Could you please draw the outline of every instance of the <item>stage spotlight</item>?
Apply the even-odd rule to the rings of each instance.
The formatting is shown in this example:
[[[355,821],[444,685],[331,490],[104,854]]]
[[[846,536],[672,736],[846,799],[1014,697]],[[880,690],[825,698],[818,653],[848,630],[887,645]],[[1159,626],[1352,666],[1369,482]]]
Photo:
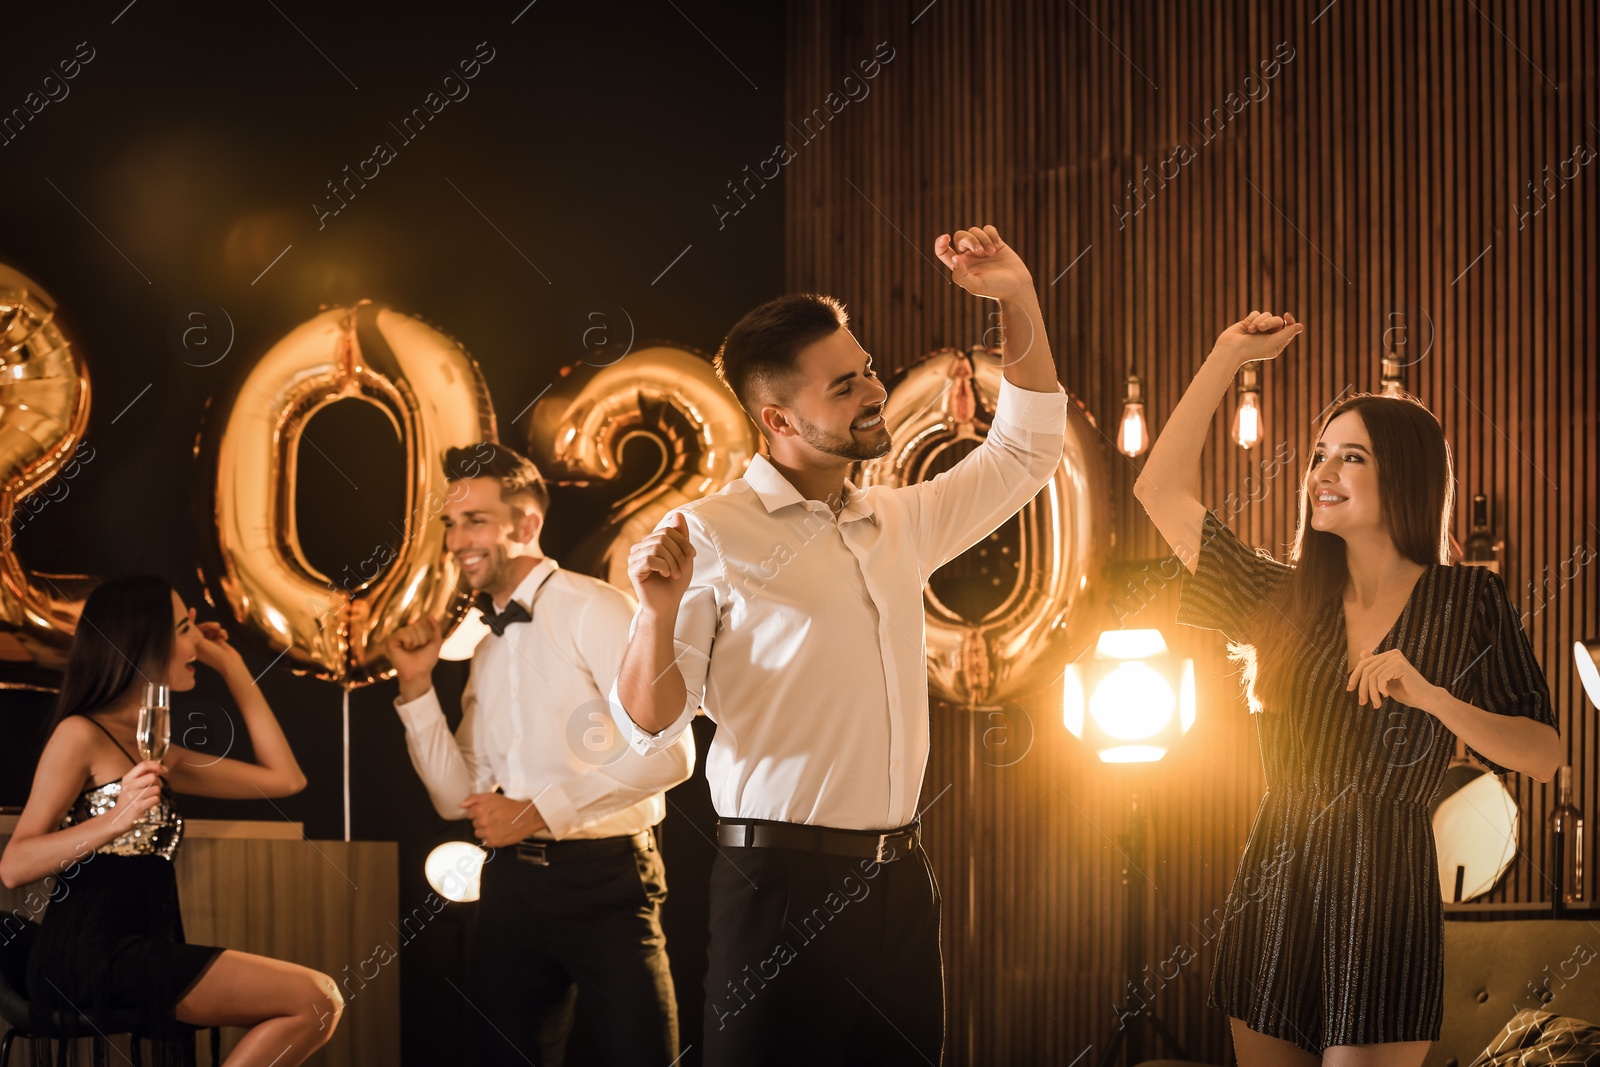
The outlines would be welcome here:
[[[1111,631],[1100,634],[1093,657],[1087,663],[1069,665],[1064,680],[1064,723],[1071,733],[1091,747],[1104,763],[1154,762],[1163,758],[1171,746],[1192,728],[1195,720],[1195,686],[1193,661],[1172,656],[1159,629]]]
[[[481,868],[488,854],[482,848],[467,841],[448,841],[434,848],[426,858],[424,867],[426,879],[435,892],[446,899],[455,902],[471,902],[479,899]]]
[[[1195,723],[1195,685],[1193,660],[1172,655],[1159,629],[1103,631],[1088,662],[1071,664],[1064,675],[1064,717],[1067,728],[1107,763],[1151,763],[1161,760]],[[1125,862],[1121,872],[1127,907],[1122,927],[1127,980],[1122,988],[1135,991],[1139,974],[1148,974],[1143,934],[1149,922],[1144,887],[1149,818],[1136,787],[1145,777],[1137,774],[1115,780],[1127,788],[1127,824],[1117,846]],[[1142,999],[1137,1009],[1120,1017],[1100,1060],[1102,1067],[1114,1063],[1120,1049],[1125,1064],[1141,1062],[1141,1036],[1146,1024],[1154,1028],[1181,1062],[1191,1059],[1168,1027]],[[1108,782],[1089,787],[1103,790]]]

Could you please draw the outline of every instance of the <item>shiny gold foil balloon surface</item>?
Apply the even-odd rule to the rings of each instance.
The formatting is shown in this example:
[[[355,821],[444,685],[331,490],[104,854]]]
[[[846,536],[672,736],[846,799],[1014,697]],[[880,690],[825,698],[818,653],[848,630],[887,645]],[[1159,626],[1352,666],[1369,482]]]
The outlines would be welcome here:
[[[1049,685],[1072,655],[1094,636],[1086,630],[1097,614],[1090,601],[1101,572],[1106,530],[1107,477],[1101,438],[1085,411],[1070,403],[1063,457],[1047,485],[1019,514],[1014,547],[998,532],[945,567],[972,570],[976,552],[1006,553],[1011,562],[993,569],[1015,571],[1011,585],[999,587],[977,618],[940,598],[937,571],[924,594],[930,691],[944,700],[970,708],[995,706],[1024,692]],[[893,381],[883,417],[894,441],[889,455],[862,465],[859,484],[898,486],[920,483],[945,470],[986,436],[993,417],[1002,375],[998,352],[977,346],[969,353],[947,348],[934,353]]]
[[[574,569],[597,576],[632,593],[625,571],[630,547],[651,532],[668,511],[713,492],[741,476],[758,449],[756,430],[706,359],[686,349],[657,345],[636,350],[608,366],[598,367],[582,361],[564,369],[556,384],[536,403],[530,425],[529,454],[548,480],[560,484],[591,486],[620,483],[622,450],[631,442],[643,439],[659,451],[659,466],[644,484],[613,504],[603,524],[580,543],[567,561]]]
[[[238,390],[213,413],[200,446],[202,471],[215,470],[204,514],[214,525],[210,576],[236,617],[284,654],[293,669],[351,688],[375,681],[390,668],[376,650],[398,629],[425,616],[452,621],[466,609],[466,595],[457,592],[458,566],[444,551],[444,528],[438,517],[450,492],[441,463],[445,449],[496,439],[495,419],[487,388],[474,361],[459,343],[419,319],[366,302],[327,310],[294,329],[262,356]],[[359,582],[337,585],[308,562],[300,546],[295,513],[297,457],[303,432],[315,412],[341,399],[357,399],[377,406],[393,425],[405,454],[406,521],[399,551],[385,551],[362,567]],[[328,501],[322,513],[337,517],[341,503]]]
[[[93,454],[74,455],[88,421],[90,388],[86,368],[58,321],[55,301],[27,277],[0,264],[0,688],[51,689],[63,667],[83,603],[96,580],[82,575],[54,575],[28,571],[17,556],[13,536],[43,507],[69,493],[73,475]]]

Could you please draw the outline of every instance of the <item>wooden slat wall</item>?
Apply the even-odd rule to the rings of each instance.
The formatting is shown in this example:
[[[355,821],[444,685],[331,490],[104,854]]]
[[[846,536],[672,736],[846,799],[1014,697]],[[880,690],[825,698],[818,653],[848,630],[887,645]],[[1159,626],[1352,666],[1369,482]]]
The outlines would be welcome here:
[[[1584,165],[1529,218],[1526,191],[1582,144],[1600,151],[1596,74],[1600,13],[1588,0],[1313,0],[1297,3],[945,0],[874,4],[790,2],[786,111],[798,124],[883,40],[897,50],[864,99],[848,104],[787,168],[786,280],[791,289],[826,289],[851,304],[858,334],[884,367],[900,369],[935,347],[978,340],[985,308],[946,282],[929,251],[933,237],[956,226],[994,222],[1034,269],[1064,380],[1112,431],[1130,363],[1143,375],[1157,431],[1222,326],[1253,308],[1293,309],[1311,328],[1290,356],[1264,371],[1267,444],[1250,456],[1228,442],[1231,401],[1203,458],[1206,495],[1249,541],[1281,550],[1292,537],[1295,482],[1318,411],[1344,389],[1376,389],[1386,329],[1406,326],[1407,383],[1440,417],[1456,452],[1461,537],[1473,491],[1487,492],[1508,548],[1508,573],[1557,701],[1584,812],[1596,819],[1600,742],[1570,659],[1573,639],[1600,634],[1596,568],[1580,564],[1600,550],[1595,347],[1597,169]],[[1171,627],[1172,589],[1164,588],[1140,616],[1198,656],[1207,680],[1198,728],[1164,764],[1130,775],[1091,760],[1061,728],[1056,690],[1023,701],[1000,721],[937,708],[927,787],[929,844],[945,896],[951,1063],[1027,1064],[1098,1060],[1124,1001],[1122,858],[1116,847],[1135,788],[1150,813],[1143,954],[1154,1006],[1198,1059],[1230,1056],[1223,1018],[1203,1003],[1212,961],[1206,918],[1221,908],[1262,787],[1254,735],[1214,640]],[[1543,900],[1543,822],[1553,789],[1512,775],[1524,813],[1522,855],[1493,901]],[[1112,453],[1113,558],[1130,562],[1166,551],[1129,492],[1139,465]],[[1296,53],[1212,141],[1198,127],[1283,41]],[[1129,183],[1183,142],[1197,155],[1118,226]],[[1263,481],[1260,465],[1280,441],[1295,451],[1291,473]]]

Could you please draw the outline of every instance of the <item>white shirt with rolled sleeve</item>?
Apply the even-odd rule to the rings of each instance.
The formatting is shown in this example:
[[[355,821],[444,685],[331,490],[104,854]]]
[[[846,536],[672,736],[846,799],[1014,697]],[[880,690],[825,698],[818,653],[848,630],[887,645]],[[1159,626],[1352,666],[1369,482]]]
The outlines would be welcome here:
[[[631,835],[657,825],[665,815],[664,791],[691,776],[695,754],[692,733],[674,740],[663,754],[641,755],[622,743],[609,716],[606,695],[617,677],[635,607],[633,597],[599,580],[561,570],[554,560],[543,559],[518,586],[511,598],[531,608],[532,622],[510,625],[503,636],[486,635],[476,648],[462,702],[462,723],[452,737],[434,689],[410,703],[395,699],[414,766],[442,818],[465,819],[460,802],[473,793],[492,792],[497,785],[507,797],[532,801],[549,828],[547,836],[559,840]]]
[[[825,503],[806,500],[764,457],[756,456],[741,480],[682,508],[696,556],[676,624],[677,662],[689,692],[680,720],[654,736],[635,725],[612,685],[612,715],[641,754],[675,743],[701,706],[718,727],[706,758],[706,773],[718,816],[782,821],[847,829],[882,830],[910,824],[916,813],[929,744],[923,591],[931,573],[996,529],[1046,486],[1063,452],[1066,394],[1028,391],[1003,381],[988,438],[951,469],[926,482],[898,488],[846,486],[844,505],[837,519]]]

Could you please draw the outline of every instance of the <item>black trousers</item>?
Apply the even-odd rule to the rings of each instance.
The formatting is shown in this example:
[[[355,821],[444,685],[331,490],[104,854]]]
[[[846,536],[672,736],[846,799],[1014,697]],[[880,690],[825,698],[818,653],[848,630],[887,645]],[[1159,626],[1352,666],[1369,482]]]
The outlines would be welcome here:
[[[721,848],[711,876],[709,964],[706,985],[704,1064],[708,1067],[859,1064],[939,1065],[943,1051],[944,993],[939,928],[941,898],[921,847],[888,864],[771,848]]]
[[[552,854],[548,867],[518,860],[515,847],[499,849],[483,866],[472,972],[479,1064],[558,1067],[570,1023],[574,985],[596,1049],[609,1067],[668,1067],[680,1055],[676,1003],[659,917],[667,889],[661,854],[654,849],[590,858]]]

